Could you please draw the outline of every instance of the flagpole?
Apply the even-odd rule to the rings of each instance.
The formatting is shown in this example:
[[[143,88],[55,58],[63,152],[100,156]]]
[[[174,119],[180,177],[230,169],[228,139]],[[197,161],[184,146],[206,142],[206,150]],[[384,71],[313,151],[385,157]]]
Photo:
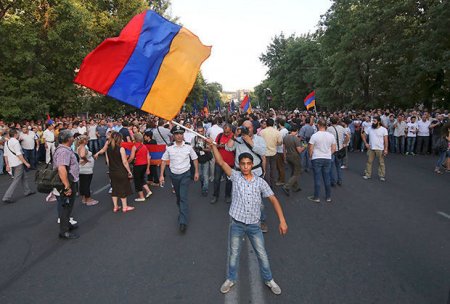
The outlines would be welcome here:
[[[197,132],[188,128],[181,124],[173,120],[172,119],[172,124],[176,125],[182,128],[187,131],[191,132],[200,137],[206,140],[208,139],[207,137],[201,134],[200,134]],[[215,144],[217,144],[214,141],[212,142]]]

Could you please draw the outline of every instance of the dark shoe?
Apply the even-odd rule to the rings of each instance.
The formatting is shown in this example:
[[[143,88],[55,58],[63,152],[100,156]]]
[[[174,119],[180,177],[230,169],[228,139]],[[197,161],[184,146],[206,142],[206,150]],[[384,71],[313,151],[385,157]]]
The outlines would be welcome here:
[[[337,185],[342,186],[342,181],[338,181],[337,184]]]
[[[204,197],[207,197],[208,196],[208,192],[206,191],[202,191],[201,195]]]
[[[211,204],[215,204],[217,202],[218,198],[215,196],[213,196],[210,202]]]
[[[10,200],[6,199],[8,200],[3,200],[3,203],[7,204],[11,204],[15,202],[12,200]]]
[[[79,235],[74,233],[68,232],[63,233],[65,234],[59,234],[59,238],[67,240],[76,239],[80,238],[79,237]]]
[[[228,204],[231,204],[232,201],[230,196],[228,196],[225,198],[225,202]]]
[[[179,227],[179,231],[183,233],[185,232],[187,227],[186,224],[180,224]]]
[[[32,191],[27,194],[24,195],[27,197],[33,195],[37,192],[34,191]]]
[[[289,188],[287,188],[283,186],[284,187],[281,187],[284,192],[287,196],[290,196],[290,192]]]
[[[76,224],[70,224],[69,227],[69,231],[75,230],[79,228],[80,227]]]
[[[293,189],[293,192],[298,192],[303,190],[299,187],[295,189]]]
[[[336,187],[336,184],[335,183],[331,183],[331,187]]]

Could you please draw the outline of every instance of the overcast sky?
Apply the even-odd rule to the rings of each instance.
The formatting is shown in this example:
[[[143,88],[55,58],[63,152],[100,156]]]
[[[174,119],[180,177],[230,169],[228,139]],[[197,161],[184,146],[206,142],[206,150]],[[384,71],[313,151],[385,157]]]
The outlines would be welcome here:
[[[208,82],[220,82],[225,90],[251,89],[260,83],[265,77],[266,69],[259,60],[260,54],[266,51],[267,46],[275,35],[283,32],[287,35],[294,34],[304,34],[315,30],[321,15],[325,14],[331,4],[331,0],[230,0],[226,1],[212,0],[172,0],[171,15],[179,17],[179,21],[188,29],[199,36],[204,45],[213,45],[211,57],[202,66],[203,73]]]

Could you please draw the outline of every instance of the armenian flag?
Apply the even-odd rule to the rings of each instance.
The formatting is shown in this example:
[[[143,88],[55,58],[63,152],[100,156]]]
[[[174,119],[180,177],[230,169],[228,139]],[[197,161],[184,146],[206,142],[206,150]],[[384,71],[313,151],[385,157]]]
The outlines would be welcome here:
[[[127,24],[118,37],[106,39],[84,59],[74,82],[127,104],[168,120],[173,119],[180,110],[194,84],[201,65],[210,55],[211,47],[203,45],[198,37],[185,28],[171,22],[151,10],[148,10],[136,16]]]
[[[240,109],[241,108],[243,112],[247,113],[251,113],[252,111],[250,98],[248,94],[246,94],[240,105]]]
[[[315,91],[312,91],[304,100],[304,105],[305,105],[307,110],[309,110],[311,108],[315,107]]]

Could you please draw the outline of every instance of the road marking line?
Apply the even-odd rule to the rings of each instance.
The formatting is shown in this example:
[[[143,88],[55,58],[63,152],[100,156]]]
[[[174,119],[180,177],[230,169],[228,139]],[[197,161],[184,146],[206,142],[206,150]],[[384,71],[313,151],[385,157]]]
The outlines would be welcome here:
[[[447,218],[448,219],[450,219],[450,215],[447,214],[443,212],[440,211],[436,213]]]
[[[263,294],[263,285],[260,274],[260,270],[258,260],[251,243],[247,237],[246,241],[247,245],[248,259],[249,272],[250,286],[251,304],[252,303],[264,304],[265,302]]]
[[[105,190],[109,188],[110,186],[110,184],[108,184],[103,187],[99,189],[94,192],[93,191],[93,195],[96,195]]]

